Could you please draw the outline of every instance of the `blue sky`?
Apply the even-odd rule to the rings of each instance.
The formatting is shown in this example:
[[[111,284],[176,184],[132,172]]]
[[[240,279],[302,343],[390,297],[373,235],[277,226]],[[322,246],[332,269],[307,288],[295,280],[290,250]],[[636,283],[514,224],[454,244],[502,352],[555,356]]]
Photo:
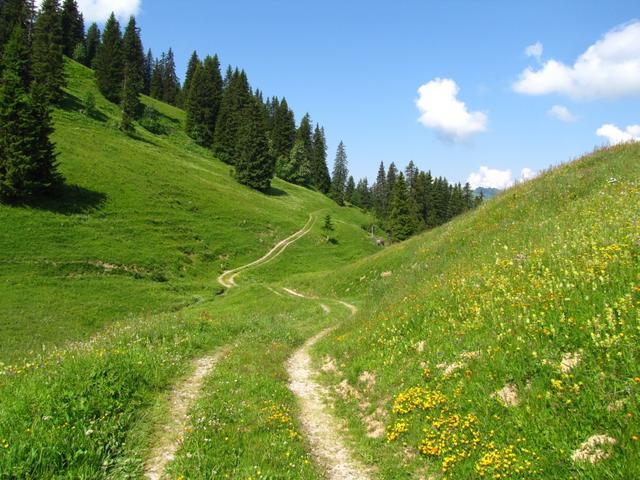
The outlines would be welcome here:
[[[144,43],[157,54],[171,46],[175,51],[181,76],[193,49],[201,54],[218,53],[223,63],[244,67],[253,86],[270,95],[286,96],[298,119],[306,112],[326,128],[331,163],[338,142],[344,139],[353,176],[374,178],[380,160],[403,167],[412,159],[420,168],[462,183],[484,166],[483,172],[472,178],[479,183],[506,184],[519,177],[523,169],[536,171],[573,158],[599,145],[640,136],[640,44],[637,40],[640,24],[631,23],[640,17],[637,1],[568,0],[558,1],[317,1],[210,1],[122,0],[107,2],[79,1],[85,11],[101,2],[126,14],[137,10]],[[598,46],[574,68],[574,62],[599,40]],[[90,14],[97,18],[104,14],[94,7]],[[525,50],[538,42],[543,46],[531,48],[528,57]],[[527,78],[521,77],[526,68],[532,68]],[[420,107],[416,104],[422,85]],[[548,112],[555,106],[555,117]]]

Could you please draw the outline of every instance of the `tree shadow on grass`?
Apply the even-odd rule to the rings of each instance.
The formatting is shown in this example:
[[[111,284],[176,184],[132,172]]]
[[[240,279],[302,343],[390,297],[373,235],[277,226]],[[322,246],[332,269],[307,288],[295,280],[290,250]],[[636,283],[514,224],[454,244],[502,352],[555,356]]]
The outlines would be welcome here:
[[[66,93],[58,106],[65,111],[77,112],[85,115],[90,118],[103,123],[107,121],[108,117],[97,109],[98,108],[94,108],[88,112],[86,106],[76,97]]]
[[[288,196],[289,194],[285,191],[272,186],[268,189],[263,191],[266,195],[271,196],[277,197],[284,196]]]
[[[98,210],[107,200],[107,195],[103,193],[87,189],[77,185],[62,184],[54,188],[49,195],[41,195],[26,199],[18,200],[10,202],[9,204],[18,207],[28,208],[52,212],[64,215],[85,214]]]

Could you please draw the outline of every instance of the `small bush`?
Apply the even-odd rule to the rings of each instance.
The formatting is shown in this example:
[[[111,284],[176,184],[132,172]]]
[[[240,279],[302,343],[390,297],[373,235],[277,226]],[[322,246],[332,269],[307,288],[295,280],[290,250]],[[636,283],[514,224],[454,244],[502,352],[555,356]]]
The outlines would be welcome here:
[[[141,126],[151,133],[158,135],[163,135],[167,133],[167,129],[160,121],[160,113],[152,106],[146,106],[141,120],[138,122]]]

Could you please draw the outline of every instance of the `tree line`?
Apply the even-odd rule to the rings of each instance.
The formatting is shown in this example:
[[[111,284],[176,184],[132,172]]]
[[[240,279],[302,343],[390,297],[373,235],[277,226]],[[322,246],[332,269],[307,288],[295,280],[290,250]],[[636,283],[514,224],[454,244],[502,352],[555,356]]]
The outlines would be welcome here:
[[[381,225],[388,230],[394,241],[402,241],[419,232],[442,225],[456,216],[476,207],[482,202],[482,197],[477,197],[468,184],[450,184],[444,177],[433,177],[431,172],[420,171],[412,161],[403,172],[398,170],[395,164],[391,163],[387,170],[381,161],[375,182],[370,188],[366,177],[356,184],[352,176],[348,178],[345,190],[345,201],[373,213]]]
[[[331,175],[327,165],[327,146],[324,128],[312,122],[307,112],[296,125],[295,115],[285,98],[272,97],[265,99],[262,92],[251,87],[244,70],[228,67],[223,78],[218,55],[201,58],[194,52],[189,61],[184,84],[179,82],[172,48],[156,59],[150,49],[145,53],[135,17],[131,16],[124,30],[112,12],[102,32],[94,22],[85,33],[83,17],[75,0],[44,0],[39,11],[35,11],[32,0],[0,0],[0,199],[12,199],[47,192],[61,182],[54,146],[50,139],[52,132],[51,107],[63,100],[65,54],[94,69],[97,86],[105,98],[122,106],[120,128],[127,133],[134,133],[134,123],[145,115],[140,96],[144,94],[186,110],[186,133],[198,144],[209,149],[221,160],[233,166],[239,182],[255,189],[268,190],[274,176],[324,193],[341,205],[348,203],[373,212],[380,224],[399,242],[424,229],[436,227],[479,204],[469,185],[449,184],[447,180],[421,171],[411,162],[403,173],[391,162],[387,171],[381,162],[375,184],[370,187],[366,178],[356,183],[348,171],[345,143],[339,143]]]
[[[63,181],[58,171],[54,144],[50,138],[53,132],[51,106],[63,100],[62,90],[65,84],[63,57],[66,47],[75,41],[71,38],[79,25],[73,19],[80,19],[75,2],[66,0],[62,9],[57,0],[44,0],[37,16],[32,2],[23,0],[1,0],[0,5],[0,200],[15,200],[48,192]]]

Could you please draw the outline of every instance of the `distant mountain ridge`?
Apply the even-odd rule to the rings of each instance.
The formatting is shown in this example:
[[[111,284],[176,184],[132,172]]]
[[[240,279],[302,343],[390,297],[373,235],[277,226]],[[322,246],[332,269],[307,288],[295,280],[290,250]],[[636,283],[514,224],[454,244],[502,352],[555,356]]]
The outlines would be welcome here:
[[[475,195],[478,196],[482,195],[484,199],[488,199],[494,197],[502,191],[502,190],[496,188],[484,187],[479,187],[474,190]]]

